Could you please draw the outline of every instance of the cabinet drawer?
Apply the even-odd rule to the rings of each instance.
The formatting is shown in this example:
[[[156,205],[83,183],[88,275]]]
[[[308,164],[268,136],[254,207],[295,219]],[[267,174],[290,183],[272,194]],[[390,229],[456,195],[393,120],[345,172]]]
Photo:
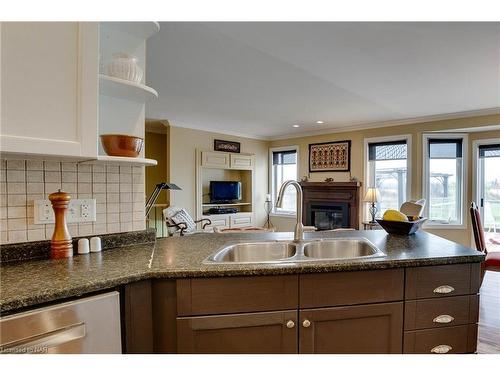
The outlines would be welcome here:
[[[418,267],[408,268],[406,273],[405,290],[405,299],[413,299],[443,297],[457,295],[474,294],[478,293],[480,282],[480,263],[472,263],[470,264],[461,264],[440,266]]]
[[[237,214],[239,215],[234,215],[230,216],[230,227],[233,228],[245,227],[252,226],[253,222],[252,219],[252,215],[247,215]]]
[[[253,159],[251,155],[239,155],[231,154],[230,157],[230,167],[234,169],[238,169],[251,170],[253,167]]]
[[[346,272],[300,275],[300,307],[305,308],[324,307],[333,306],[395,301],[403,299],[404,269],[392,269],[386,270]]]
[[[178,353],[208,354],[208,353],[231,354],[293,354],[297,352],[297,310],[242,314],[219,315],[183,318],[177,318],[177,335]]]
[[[476,351],[477,333],[477,324],[469,324],[460,326],[412,331],[408,331],[404,333],[403,354],[444,354],[473,353]]]
[[[479,300],[479,295],[471,295],[467,296],[463,296],[449,297],[437,299],[428,299],[408,301],[405,302],[405,330],[409,330],[444,327],[474,323],[478,322]]]
[[[183,279],[177,280],[177,310],[179,316],[200,315],[281,310],[296,309],[298,304],[298,276],[293,275],[285,276],[237,277]]]
[[[202,166],[206,167],[225,168],[229,168],[230,164],[230,156],[228,153],[218,152],[202,151],[201,156],[202,160],[201,161]]]

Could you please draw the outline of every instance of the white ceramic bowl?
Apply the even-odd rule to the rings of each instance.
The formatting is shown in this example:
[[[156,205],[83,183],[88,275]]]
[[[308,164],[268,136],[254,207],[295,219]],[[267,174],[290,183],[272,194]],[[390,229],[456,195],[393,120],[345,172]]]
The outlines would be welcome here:
[[[132,56],[122,53],[113,54],[113,58],[111,62],[107,66],[107,74],[114,77],[130,81],[137,83],[141,82],[143,76],[143,72],[142,68],[138,65],[136,57]]]

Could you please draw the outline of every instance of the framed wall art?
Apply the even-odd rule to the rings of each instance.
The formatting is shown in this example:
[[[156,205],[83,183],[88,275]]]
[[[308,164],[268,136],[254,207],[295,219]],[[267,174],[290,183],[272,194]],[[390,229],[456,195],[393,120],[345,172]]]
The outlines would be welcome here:
[[[241,145],[239,142],[227,141],[215,139],[214,142],[214,151],[220,151],[236,153],[240,153],[240,149]]]
[[[346,172],[350,171],[350,156],[351,140],[346,140],[344,141],[329,142],[312,144],[309,145],[309,172]]]

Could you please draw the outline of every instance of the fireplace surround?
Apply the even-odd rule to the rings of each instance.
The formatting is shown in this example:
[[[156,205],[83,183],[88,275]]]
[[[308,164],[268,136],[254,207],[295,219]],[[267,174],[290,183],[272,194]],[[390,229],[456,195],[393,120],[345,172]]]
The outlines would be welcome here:
[[[319,230],[324,230],[340,228],[348,228],[359,229],[359,195],[361,186],[361,182],[300,182],[303,192],[303,225],[314,226]]]

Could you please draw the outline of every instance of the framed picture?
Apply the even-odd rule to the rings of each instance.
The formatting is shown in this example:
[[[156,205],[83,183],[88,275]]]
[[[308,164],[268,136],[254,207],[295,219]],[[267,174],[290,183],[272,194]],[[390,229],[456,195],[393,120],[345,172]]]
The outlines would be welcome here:
[[[238,142],[219,140],[215,139],[214,142],[214,150],[216,151],[220,151],[236,153],[240,153],[240,148],[241,144]]]
[[[344,140],[346,141],[327,142],[323,143],[311,144],[309,146],[309,172],[346,172],[350,171],[350,156],[351,140]]]

